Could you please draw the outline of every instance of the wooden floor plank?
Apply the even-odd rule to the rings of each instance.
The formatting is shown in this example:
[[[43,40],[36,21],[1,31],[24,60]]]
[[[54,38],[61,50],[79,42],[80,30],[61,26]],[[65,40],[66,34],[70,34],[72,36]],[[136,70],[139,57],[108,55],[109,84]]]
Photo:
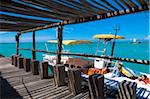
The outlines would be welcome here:
[[[63,99],[71,99],[75,96],[71,93],[63,97]]]
[[[2,81],[0,80],[2,84],[2,85],[6,86],[8,90],[5,90],[4,86],[2,90],[4,95],[3,99],[4,98],[11,99],[15,98],[15,99],[19,98],[18,99],[24,98],[25,99],[73,99],[71,98],[77,99],[78,97],[78,99],[82,97],[82,98],[84,97],[88,99],[88,95],[83,93],[76,96],[69,92],[68,86],[56,87],[54,83],[54,79],[53,78],[49,79],[40,79],[42,78],[38,75],[32,75],[32,73],[30,72],[26,72],[22,69],[18,69],[17,67],[11,65],[11,63],[10,59],[2,58],[0,58],[0,75],[1,79],[3,79]]]
[[[66,90],[68,90],[68,88],[66,87],[58,87],[57,89],[57,87],[54,89],[50,89],[52,90],[47,91],[44,93],[38,95],[33,98],[40,98],[38,99],[43,98],[48,98],[52,96],[62,92]]]

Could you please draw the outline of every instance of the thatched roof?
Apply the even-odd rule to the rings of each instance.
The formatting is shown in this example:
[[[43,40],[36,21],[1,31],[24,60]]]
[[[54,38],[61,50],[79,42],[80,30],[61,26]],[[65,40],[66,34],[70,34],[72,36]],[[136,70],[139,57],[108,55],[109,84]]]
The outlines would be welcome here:
[[[60,25],[72,24],[97,20],[127,14],[148,10],[148,6],[149,4],[148,0],[1,0],[0,3],[0,31],[8,31],[27,32],[35,30],[43,29]]]

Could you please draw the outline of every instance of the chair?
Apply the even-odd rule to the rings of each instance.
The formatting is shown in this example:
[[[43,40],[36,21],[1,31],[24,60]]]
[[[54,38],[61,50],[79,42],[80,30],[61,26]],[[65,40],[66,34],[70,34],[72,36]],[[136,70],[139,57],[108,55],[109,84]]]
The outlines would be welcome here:
[[[118,99],[136,99],[136,93],[137,83],[124,80],[125,81],[120,82],[118,88]]]
[[[146,90],[148,89],[142,88],[137,88],[136,94],[138,99],[150,99],[150,91]]]

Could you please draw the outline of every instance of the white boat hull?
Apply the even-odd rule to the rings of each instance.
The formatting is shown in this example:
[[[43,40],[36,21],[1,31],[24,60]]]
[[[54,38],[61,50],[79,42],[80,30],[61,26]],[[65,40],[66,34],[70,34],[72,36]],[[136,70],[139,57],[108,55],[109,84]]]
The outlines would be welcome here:
[[[57,57],[58,56],[54,55],[43,54],[43,61],[49,62],[48,63],[49,65],[54,66],[56,65]],[[66,63],[69,59],[71,57],[67,56],[62,56],[61,58],[61,62],[62,64],[66,64]]]

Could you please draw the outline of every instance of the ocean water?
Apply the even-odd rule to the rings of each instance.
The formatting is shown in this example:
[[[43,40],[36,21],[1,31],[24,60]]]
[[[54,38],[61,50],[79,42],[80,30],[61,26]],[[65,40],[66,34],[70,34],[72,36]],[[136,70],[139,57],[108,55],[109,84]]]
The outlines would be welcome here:
[[[125,41],[127,42],[116,42],[116,44],[114,54],[115,57],[128,58],[142,59],[146,60],[150,60],[149,51],[149,42],[146,41],[140,44],[133,44],[129,42]],[[85,44],[73,45],[63,46],[63,50],[69,50],[69,52],[74,53],[94,54],[96,54],[95,53],[97,46],[97,42],[94,42],[90,44]],[[0,54],[1,54],[7,57],[11,57],[12,55],[16,53],[16,44],[14,43],[0,43]],[[140,71],[141,72],[150,73],[150,66],[146,65],[137,64],[133,63],[123,62],[123,65],[128,67],[134,70]],[[32,53],[33,52],[29,51],[20,50],[19,53],[24,57],[28,58],[32,58]],[[36,49],[42,50],[46,50],[45,46],[45,42],[39,42],[37,43],[36,44]],[[55,44],[47,44],[48,46],[48,50],[53,52],[56,51],[57,47],[57,45]],[[32,43],[20,43],[20,44],[19,48],[32,48]],[[110,42],[107,46],[107,55],[110,55],[111,51],[111,46]],[[42,56],[44,53],[37,52],[37,58],[38,60],[42,60]],[[100,49],[104,48],[103,47],[103,43],[101,41],[99,48]],[[99,55],[103,54],[100,51]],[[79,58],[84,58],[82,57],[81,57]]]

